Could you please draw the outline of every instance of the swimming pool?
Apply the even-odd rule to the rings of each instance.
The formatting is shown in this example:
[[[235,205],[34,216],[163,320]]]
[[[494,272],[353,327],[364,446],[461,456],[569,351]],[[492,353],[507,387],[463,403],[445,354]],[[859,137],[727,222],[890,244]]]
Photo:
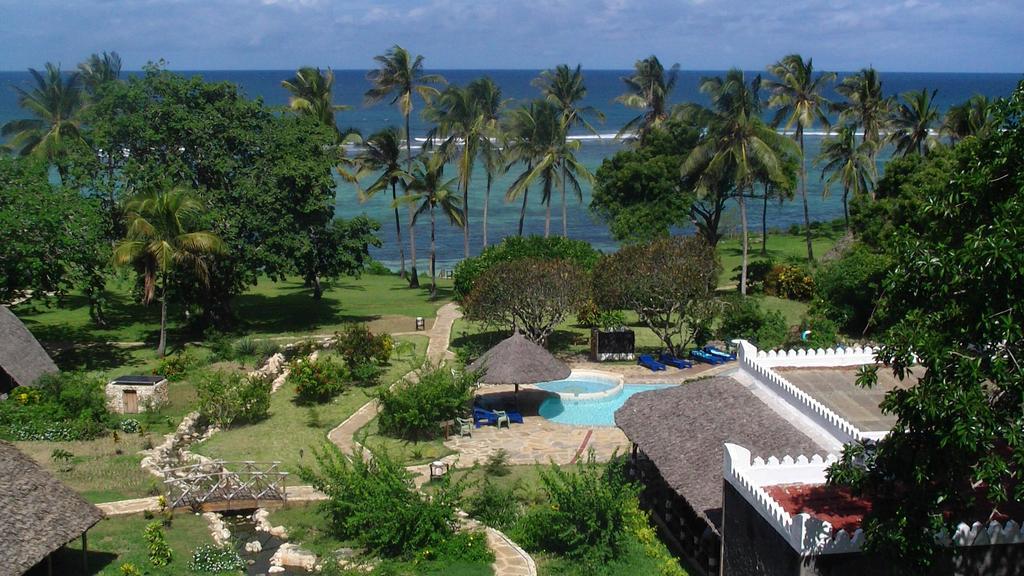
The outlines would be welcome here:
[[[559,397],[552,397],[544,399],[539,407],[539,415],[556,423],[584,426],[614,426],[614,412],[623,405],[628,398],[637,393],[647,391],[668,389],[674,385],[654,384],[626,384],[614,395],[592,400],[576,401]]]
[[[563,380],[538,383],[537,387],[543,390],[557,394],[564,401],[570,402],[577,401],[587,401],[614,396],[620,392],[623,386],[623,377],[617,374],[588,370],[573,370],[570,376]]]

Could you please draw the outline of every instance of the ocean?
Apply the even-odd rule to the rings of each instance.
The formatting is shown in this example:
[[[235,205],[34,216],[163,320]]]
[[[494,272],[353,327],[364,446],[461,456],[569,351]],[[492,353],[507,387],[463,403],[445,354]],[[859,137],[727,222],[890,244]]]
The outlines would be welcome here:
[[[941,112],[977,93],[992,97],[1007,96],[1023,77],[1017,74],[924,73],[889,73],[880,74],[887,95],[925,88],[938,90],[935,101]],[[630,70],[584,70],[588,93],[581,105],[597,108],[607,116],[603,123],[594,123],[602,138],[584,138],[578,157],[592,171],[596,171],[602,160],[623,148],[612,136],[637,112],[614,102],[614,98],[623,92],[621,77],[629,74]],[[337,113],[338,126],[357,128],[364,136],[389,125],[401,126],[403,120],[397,109],[386,101],[371,107],[362,106],[362,96],[368,87],[365,70],[335,70],[335,102],[354,106],[352,110]],[[336,199],[336,216],[347,218],[363,213],[381,222],[382,247],[372,250],[373,256],[391,268],[397,268],[398,256],[389,193],[360,204],[353,186],[339,180]],[[179,71],[186,75],[199,75],[209,81],[228,81],[239,85],[248,97],[263,99],[270,106],[285,106],[289,95],[279,84],[294,71],[208,71]],[[450,83],[461,84],[487,74],[503,89],[503,96],[513,104],[537,97],[539,92],[530,84],[540,71],[528,70],[429,70],[444,76]],[[585,185],[581,203],[570,197],[568,212],[568,236],[584,240],[607,252],[617,247],[606,226],[589,212],[590,188]],[[488,223],[491,244],[516,233],[520,204],[504,202],[504,193],[522,168],[514,167],[510,173],[497,177],[492,187]],[[829,197],[822,197],[821,172],[808,162],[808,189],[810,216],[813,221],[829,221],[842,217],[841,190],[834,189]],[[13,86],[28,86],[30,79],[28,72],[0,72],[0,124],[22,116]],[[446,220],[439,220],[437,235],[439,269],[451,268],[463,255],[462,230],[449,226]],[[482,249],[481,220],[485,181],[484,171],[478,167],[471,182],[470,197],[471,248],[474,254]],[[725,71],[681,71],[671,101],[709,103],[697,88],[701,77],[721,74]],[[769,228],[785,228],[804,221],[799,195],[793,201],[768,203],[767,219]],[[524,234],[543,234],[545,210],[536,189],[531,191]],[[416,229],[419,270],[426,272],[429,255],[429,225],[419,223]],[[424,106],[416,100],[411,126],[414,138],[423,136],[429,128],[419,115]],[[807,156],[810,161],[818,152],[822,137],[818,132],[807,136]],[[747,207],[751,230],[761,229],[761,208]],[[561,232],[560,207],[556,196],[552,219],[552,234]],[[738,230],[739,218],[733,207],[724,219],[727,229]],[[887,159],[888,150],[880,156],[881,163]],[[837,94],[828,94],[829,98],[840,99]],[[750,79],[758,72],[747,72]],[[402,210],[403,224],[407,212]]]

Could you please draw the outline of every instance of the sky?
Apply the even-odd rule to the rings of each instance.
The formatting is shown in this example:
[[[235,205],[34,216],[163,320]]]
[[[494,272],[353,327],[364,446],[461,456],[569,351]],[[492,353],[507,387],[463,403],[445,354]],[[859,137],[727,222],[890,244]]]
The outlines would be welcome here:
[[[815,58],[816,68],[846,71],[871,65],[883,71],[960,72],[1023,72],[1024,63],[1024,0],[424,0],[351,1],[345,0],[0,0],[0,70],[22,70],[52,61],[71,67],[92,52],[115,50],[121,55],[126,70],[138,69],[147,62],[165,59],[170,69],[294,69],[305,64],[340,69],[373,68],[372,58],[396,43],[425,56],[428,69],[543,69],[565,61],[592,69],[624,69],[651,53],[691,70],[759,69],[789,52]]]

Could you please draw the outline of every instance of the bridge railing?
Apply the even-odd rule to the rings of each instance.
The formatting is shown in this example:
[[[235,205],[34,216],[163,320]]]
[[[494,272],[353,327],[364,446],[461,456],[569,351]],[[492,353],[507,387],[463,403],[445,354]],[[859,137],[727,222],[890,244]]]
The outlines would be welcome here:
[[[262,463],[253,461],[230,462],[217,460],[164,470],[166,497],[169,507],[174,508],[188,507],[197,510],[216,508],[225,509],[247,506],[263,501],[285,501],[288,473],[281,470],[281,462]]]

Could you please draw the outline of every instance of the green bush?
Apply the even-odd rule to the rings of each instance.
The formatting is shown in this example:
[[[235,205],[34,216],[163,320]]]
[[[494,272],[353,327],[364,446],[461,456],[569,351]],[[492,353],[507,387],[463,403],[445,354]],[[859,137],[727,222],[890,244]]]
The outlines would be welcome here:
[[[267,377],[246,376],[236,373],[217,372],[204,372],[195,379],[198,412],[208,421],[220,427],[227,427],[239,423],[253,423],[264,419],[269,415],[271,383]]]
[[[0,438],[15,440],[60,441],[87,440],[104,434],[117,421],[107,412],[103,380],[72,372],[43,375],[33,387],[18,387],[11,391],[7,401],[0,401]]]
[[[172,557],[172,551],[165,538],[161,522],[153,522],[146,525],[144,532],[144,538],[147,544],[148,555],[150,563],[154,566],[165,566],[171,563]]]
[[[378,419],[379,428],[382,433],[397,437],[413,440],[436,437],[441,434],[440,422],[464,415],[471,400],[476,382],[475,374],[453,374],[450,368],[438,366],[421,370],[417,381],[407,380],[390,389],[380,390],[378,397],[380,409]]]
[[[387,332],[375,336],[366,324],[348,324],[342,331],[336,334],[335,348],[343,357],[350,367],[372,361],[382,364],[387,363],[394,348],[394,341]]]
[[[154,371],[153,375],[162,375],[172,382],[179,381],[190,370],[198,365],[198,360],[186,348],[172,355],[165,357]]]
[[[371,257],[365,263],[363,272],[368,275],[375,276],[391,276],[395,274],[389,268],[379,261]]]
[[[503,531],[513,528],[522,514],[523,506],[517,495],[518,484],[511,488],[503,488],[486,478],[476,492],[466,498],[466,511],[470,516],[479,520],[485,524]]]
[[[350,368],[349,372],[349,376],[352,382],[358,386],[365,387],[371,387],[378,384],[381,376],[384,372],[383,368],[371,362],[367,362]]]
[[[812,276],[799,266],[787,265],[774,265],[764,278],[764,293],[770,295],[793,300],[806,301],[812,297],[814,290],[814,281]]]
[[[625,479],[620,466],[610,466],[606,469],[596,464],[592,451],[585,462],[580,462],[574,471],[566,471],[553,464],[540,475],[549,504],[532,508],[519,520],[514,538],[528,550],[548,552],[564,556],[598,567],[616,558],[622,551],[627,541],[632,509],[636,506],[639,488]]]
[[[258,343],[250,336],[244,336],[233,342],[233,357],[234,359],[253,357],[257,355],[258,351]]]
[[[433,547],[424,549],[415,554],[414,560],[420,562],[427,562],[434,561],[446,564],[457,562],[477,563],[489,563],[494,561],[494,555],[488,546],[486,535],[481,531],[461,531],[452,534]]]
[[[120,565],[119,569],[121,576],[143,576],[143,573],[132,563],[127,562]]]
[[[765,291],[765,281],[768,276],[775,267],[774,262],[770,259],[765,260],[755,260],[748,262],[747,275],[747,288],[748,294],[761,293]],[[740,283],[742,275],[742,266],[737,266],[732,270],[736,273],[732,278],[737,284],[737,290],[740,290]]]
[[[839,259],[821,268],[815,276],[815,299],[812,305],[812,310],[834,321],[844,333],[859,335],[865,333],[870,319],[876,327],[880,324],[879,318],[872,318],[881,289],[881,285],[892,266],[891,260],[888,256],[874,253],[859,244]]]
[[[119,427],[122,432],[127,433],[138,433],[142,430],[142,426],[138,419],[130,418],[126,418],[120,422]]]
[[[453,536],[456,525],[456,512],[463,487],[461,483],[451,483],[449,474],[436,484],[430,496],[416,489],[407,470],[384,451],[367,460],[358,452],[346,456],[333,444],[325,444],[322,450],[315,450],[316,469],[300,466],[299,477],[324,493],[328,499],[321,503],[321,511],[327,518],[331,535],[340,540],[352,540],[373,553],[386,557],[410,558],[417,553],[429,549],[436,549]]]
[[[479,276],[497,263],[524,259],[561,260],[569,261],[585,271],[592,270],[601,254],[585,241],[554,237],[546,238],[534,235],[525,237],[511,236],[505,238],[501,243],[487,247],[479,256],[464,259],[454,268],[454,281],[453,290],[456,298],[461,300],[469,294]]]
[[[727,300],[724,307],[722,319],[716,333],[717,337],[722,340],[745,339],[763,349],[771,349],[779,347],[787,340],[787,328],[784,317],[779,311],[764,311],[757,299],[748,297],[736,296]]]
[[[841,343],[835,322],[822,316],[813,315],[803,319],[795,334],[791,334],[787,343],[787,347],[796,348],[826,349],[835,347]],[[801,336],[809,330],[806,339]]]
[[[237,572],[245,570],[245,564],[236,551],[228,546],[220,547],[210,544],[203,544],[196,548],[187,566],[190,571],[197,572],[216,573]]]
[[[312,360],[301,358],[291,363],[290,373],[286,380],[295,386],[298,399],[302,402],[324,403],[345,389],[345,372],[343,367],[328,357]]]

